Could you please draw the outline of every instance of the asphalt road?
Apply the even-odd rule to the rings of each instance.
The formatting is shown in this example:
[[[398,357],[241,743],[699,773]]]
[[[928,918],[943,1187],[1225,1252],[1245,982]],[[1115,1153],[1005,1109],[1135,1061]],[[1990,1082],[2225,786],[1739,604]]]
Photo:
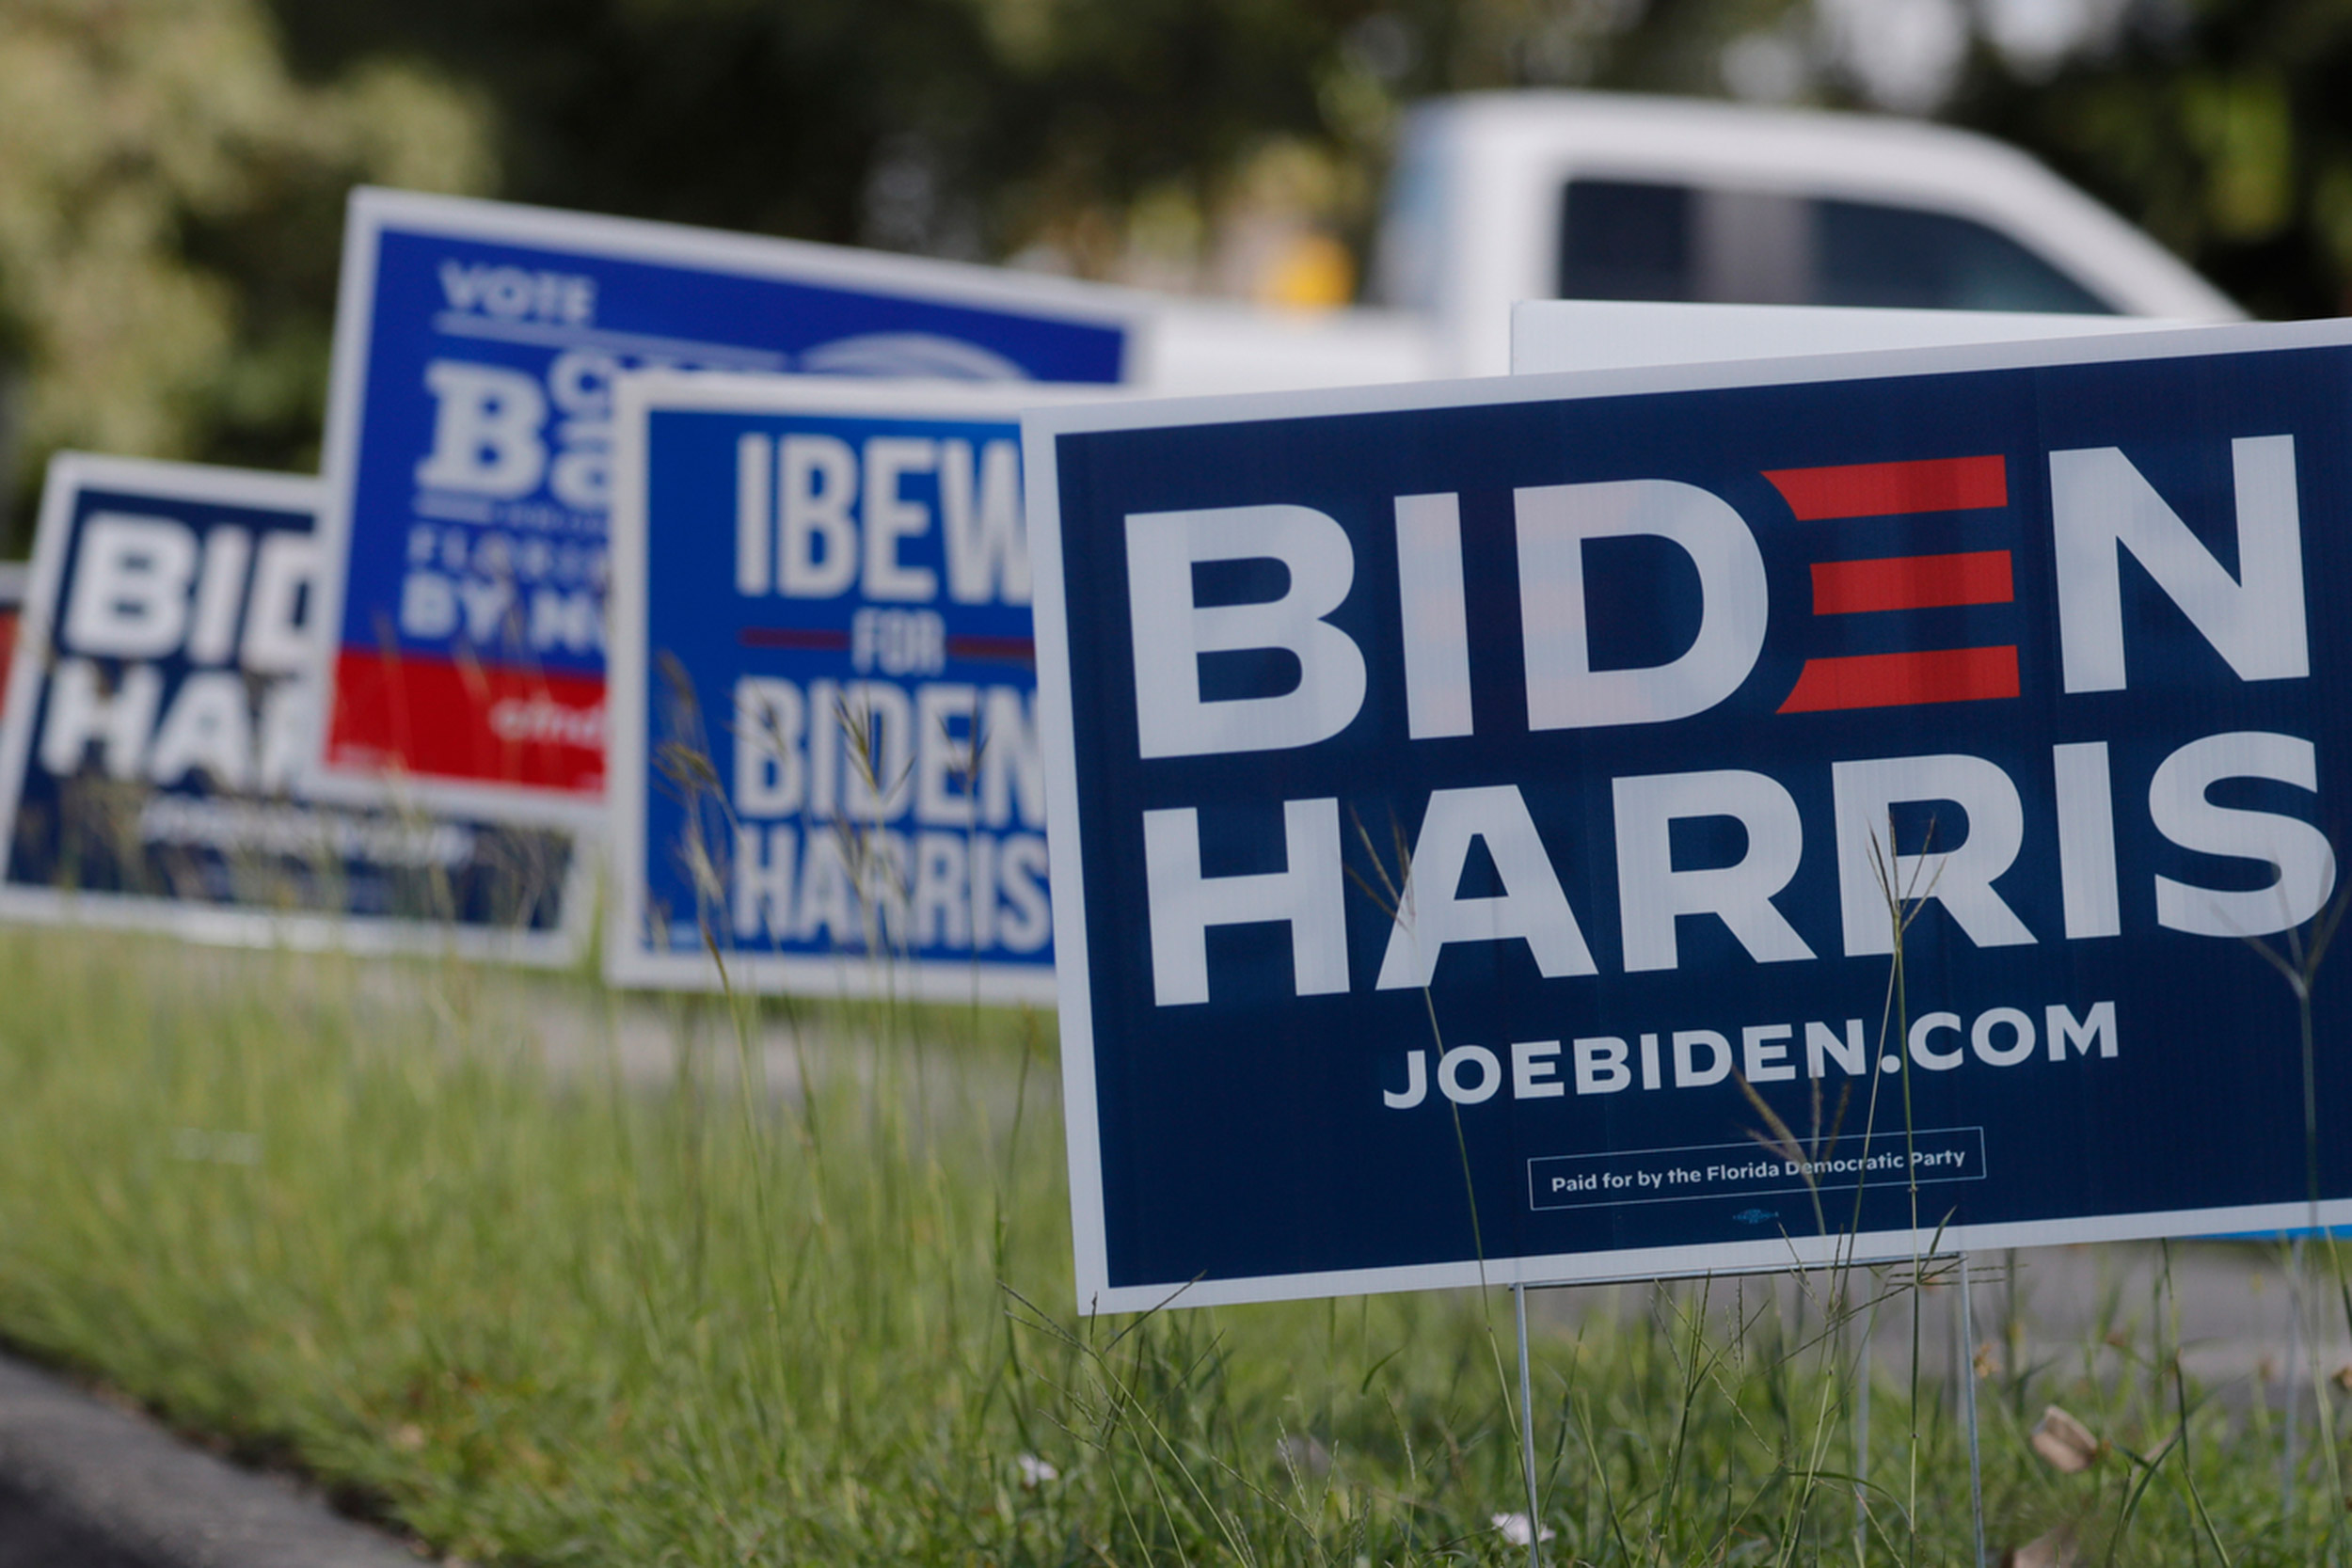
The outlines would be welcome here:
[[[0,1354],[0,1568],[416,1568],[416,1560],[400,1543],[333,1514],[322,1500],[282,1478],[245,1470],[185,1444],[139,1414],[119,1409],[45,1371]]]

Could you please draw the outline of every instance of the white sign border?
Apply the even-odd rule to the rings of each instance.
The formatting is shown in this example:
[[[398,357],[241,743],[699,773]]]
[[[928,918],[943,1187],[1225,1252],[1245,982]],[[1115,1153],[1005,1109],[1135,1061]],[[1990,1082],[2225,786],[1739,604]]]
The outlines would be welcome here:
[[[656,952],[645,941],[644,834],[648,759],[644,742],[648,710],[648,570],[651,544],[645,500],[647,420],[654,411],[898,415],[956,419],[978,417],[1015,422],[1025,410],[1077,399],[1099,400],[1109,388],[1073,389],[1048,383],[982,384],[662,371],[629,372],[615,383],[607,703],[608,909],[604,948],[605,975],[616,986],[862,998],[898,996],[931,1002],[1051,1006],[1058,993],[1054,973],[1040,966],[897,959],[854,953],[827,957],[730,953],[724,978],[708,953]],[[1041,691],[1037,722],[1044,726]]]
[[[1131,379],[1152,361],[1154,317],[1144,297],[1120,289],[1037,274],[640,219],[621,218],[477,198],[356,186],[347,204],[321,467],[326,492],[319,524],[322,566],[319,606],[326,650],[321,670],[322,713],[317,749],[305,770],[304,788],[313,799],[361,803],[380,800],[390,778],[380,770],[330,768],[326,757],[350,563],[352,491],[361,442],[380,245],[387,230],[469,242],[515,245],[770,280],[870,290],[882,281],[913,301],[977,310],[997,307],[1123,332],[1122,375]],[[467,783],[419,773],[399,778],[402,792],[427,805],[487,820],[589,829],[601,825],[606,802],[569,792],[534,786]]]
[[[2153,327],[2141,332],[1737,361],[1518,375],[1327,390],[1090,404],[1037,409],[1024,417],[1025,498],[1035,592],[1039,731],[1046,772],[1050,850],[1077,1307],[1085,1315],[1434,1289],[1581,1283],[1896,1260],[1961,1250],[2269,1231],[2352,1222],[2352,1199],[2201,1210],[1591,1253],[1541,1255],[1349,1271],[1284,1274],[1113,1287],[1108,1276],[1071,680],[1056,443],[1061,435],[1295,420],[1338,415],[1494,405],[1620,396],[2352,346],[2352,320],[2306,323]]]
[[[45,669],[75,498],[87,488],[114,488],[175,500],[309,514],[319,519],[325,493],[318,479],[211,466],[64,451],[50,459],[38,518],[31,574],[20,615],[0,724],[0,918],[42,925],[152,932],[214,945],[343,952],[363,956],[445,956],[558,969],[575,964],[586,948],[593,917],[597,854],[593,835],[575,831],[558,928],[548,932],[508,932],[388,916],[278,913],[133,895],[6,886],[15,817],[33,743],[33,707]],[[390,797],[381,785],[363,797],[321,804],[382,807]],[[296,799],[312,800],[307,780],[297,780]]]

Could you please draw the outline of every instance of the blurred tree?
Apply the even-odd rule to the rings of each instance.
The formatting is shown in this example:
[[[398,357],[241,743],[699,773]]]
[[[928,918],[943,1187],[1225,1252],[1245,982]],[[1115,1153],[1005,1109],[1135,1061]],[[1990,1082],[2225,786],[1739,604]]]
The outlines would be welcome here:
[[[2260,316],[2288,318],[2352,313],[2352,3],[2343,0],[2141,0],[2109,11],[2085,46],[2053,61],[1980,47],[1949,110],[1954,119],[2026,146],[2188,259]]]
[[[2019,142],[2178,248],[2263,314],[2332,313],[2352,302],[2352,0],[0,0],[0,363],[22,366],[32,452],[64,442],[307,467],[316,439],[342,189],[351,180],[495,193],[526,201],[1311,302],[1343,292],[1367,240],[1397,111],[1430,92],[1542,84],[1629,88],[1938,114]]]
[[[1716,91],[1715,45],[1742,23],[1785,9],[1789,0],[342,0],[333,7],[275,0],[298,62],[323,76],[387,53],[421,55],[475,86],[498,108],[504,195],[521,200],[974,259],[1006,259],[1163,284],[1232,284],[1232,270],[1210,254],[1233,206],[1263,212],[1274,190],[1360,250],[1397,107],[1433,90],[1604,80]],[[1276,269],[1311,295],[1337,275],[1327,245],[1279,258]]]
[[[278,1],[297,59],[309,72],[335,72],[387,51],[421,53],[464,76],[498,105],[505,194],[516,199],[960,257],[999,259],[1051,237],[1089,268],[1104,219],[1117,227],[1146,195],[1179,185],[1205,203],[1259,147],[1289,137],[1353,154],[1391,95],[1346,49],[1352,29],[1379,12],[1374,0],[351,0],[330,7]],[[1409,0],[1443,23],[1451,0]]]
[[[415,68],[373,61],[327,85],[305,87],[291,76],[262,0],[0,0],[0,445],[22,452],[14,531],[21,549],[41,461],[61,445],[151,455],[198,455],[278,467],[313,466],[343,190],[357,178],[440,189],[486,189],[494,178],[484,112],[466,95]]]

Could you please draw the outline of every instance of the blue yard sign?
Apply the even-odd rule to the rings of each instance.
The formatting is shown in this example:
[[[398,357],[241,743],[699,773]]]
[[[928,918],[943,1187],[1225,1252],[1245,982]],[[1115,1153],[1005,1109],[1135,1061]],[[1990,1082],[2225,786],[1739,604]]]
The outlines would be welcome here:
[[[1036,731],[1030,569],[1022,517],[1019,409],[1046,393],[849,383],[836,378],[644,375],[621,381],[613,517],[612,771],[610,823],[615,911],[608,927],[608,973],[619,983],[847,993],[1046,1001],[1055,993],[1042,769]]]
[[[318,803],[299,784],[317,730],[317,481],[211,467],[64,454],[51,462],[0,736],[0,915],[159,929],[203,939],[466,953],[558,964],[576,958],[588,923],[587,868],[569,832],[465,820],[382,800],[373,807]]]
[[[321,786],[334,790],[396,774],[427,797],[512,816],[596,818],[604,787],[606,531],[615,377],[644,368],[1105,383],[1130,375],[1138,357],[1130,309],[1105,291],[991,269],[474,201],[362,189],[353,197],[346,234],[326,438],[326,610],[332,640]]]
[[[1801,361],[1032,413],[1026,434],[1079,1292],[1089,1309],[1900,1256],[1926,1244],[1986,1246],[2275,1228],[2352,1216],[2351,975],[2316,973],[2315,1147],[2309,1143],[2296,990],[2274,964],[2339,907],[2337,850],[2352,825],[2352,328],[2234,328]]]

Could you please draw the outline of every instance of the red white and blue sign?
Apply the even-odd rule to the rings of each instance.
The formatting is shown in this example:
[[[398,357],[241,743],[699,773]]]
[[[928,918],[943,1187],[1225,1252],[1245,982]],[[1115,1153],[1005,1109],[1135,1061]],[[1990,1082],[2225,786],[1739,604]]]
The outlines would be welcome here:
[[[301,786],[318,729],[316,479],[68,453],[51,461],[0,736],[0,916],[161,930],[203,940],[466,954],[553,964],[576,961],[588,924],[591,889],[580,846],[569,831],[481,821],[385,798],[370,805],[317,802]]]
[[[2267,1229],[2352,1218],[2352,1064],[2330,1045],[2352,1027],[2352,980],[2315,972],[2311,1143],[2293,957],[2339,908],[2337,850],[2352,822],[2352,637],[2331,614],[2352,590],[2352,328],[2313,324],[1343,392],[1035,411],[1025,420],[1079,1294],[1086,1310],[1906,1256],[1915,1250]]]
[[[612,885],[607,974],[625,985],[1043,1002],[1054,997],[1054,948],[1017,413],[1041,392],[784,377],[644,374],[620,382],[613,521]]]
[[[326,440],[326,619],[333,631],[322,786],[400,776],[423,797],[511,815],[595,817],[605,774],[605,630],[614,378],[644,368],[1117,383],[1135,360],[1133,321],[1101,293],[1059,280],[729,234],[405,193],[357,191],[347,223]]]

